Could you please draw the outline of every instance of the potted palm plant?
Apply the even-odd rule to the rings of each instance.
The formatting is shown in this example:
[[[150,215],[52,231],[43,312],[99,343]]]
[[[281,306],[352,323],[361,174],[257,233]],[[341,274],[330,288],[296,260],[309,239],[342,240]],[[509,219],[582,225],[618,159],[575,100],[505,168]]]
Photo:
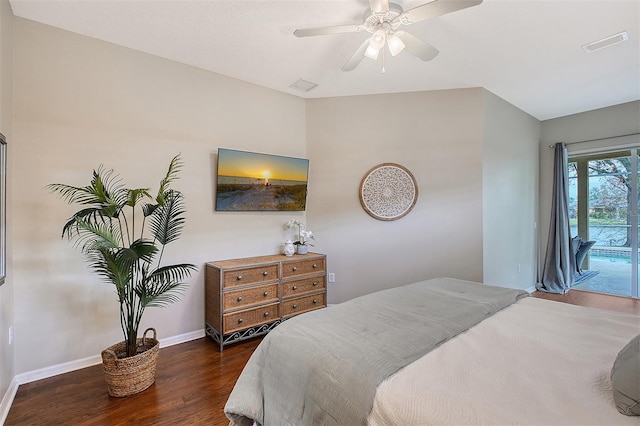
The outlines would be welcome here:
[[[69,203],[82,207],[64,224],[62,236],[75,241],[86,258],[90,267],[106,282],[115,286],[120,308],[120,321],[125,340],[101,352],[109,394],[113,396],[127,396],[148,388],[155,380],[155,369],[159,348],[155,329],[147,329],[142,338],[138,338],[138,330],[145,308],[165,306],[178,300],[185,286],[184,282],[196,268],[191,264],[177,264],[160,266],[166,245],[180,238],[185,221],[183,195],[178,191],[170,188],[171,184],[178,176],[182,163],[178,154],[171,161],[166,175],[161,179],[157,195],[153,198],[149,188],[128,189],[124,187],[119,176],[111,170],[106,170],[101,166],[94,171],[89,186],[79,187],[63,184],[51,184],[46,187]],[[153,331],[153,338],[147,337],[149,331]]]

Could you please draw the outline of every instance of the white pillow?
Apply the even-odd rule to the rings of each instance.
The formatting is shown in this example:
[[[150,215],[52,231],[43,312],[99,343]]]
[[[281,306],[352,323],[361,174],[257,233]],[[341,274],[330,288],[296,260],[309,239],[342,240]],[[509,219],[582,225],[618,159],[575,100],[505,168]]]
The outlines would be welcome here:
[[[611,370],[611,378],[614,394],[614,398],[618,411],[623,414],[630,416],[640,416],[640,333],[630,341],[618,354]]]

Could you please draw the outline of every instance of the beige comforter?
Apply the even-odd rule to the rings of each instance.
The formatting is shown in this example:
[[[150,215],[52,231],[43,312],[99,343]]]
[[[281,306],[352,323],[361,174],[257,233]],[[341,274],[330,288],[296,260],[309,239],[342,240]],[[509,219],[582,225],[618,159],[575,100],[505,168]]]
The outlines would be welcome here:
[[[609,374],[617,353],[632,337],[640,332],[640,317],[531,298],[526,298],[496,314],[409,365],[380,384],[377,390],[373,408],[368,419],[369,425],[476,425],[480,424],[577,425],[640,425],[640,418],[625,416],[617,412],[613,400]]]

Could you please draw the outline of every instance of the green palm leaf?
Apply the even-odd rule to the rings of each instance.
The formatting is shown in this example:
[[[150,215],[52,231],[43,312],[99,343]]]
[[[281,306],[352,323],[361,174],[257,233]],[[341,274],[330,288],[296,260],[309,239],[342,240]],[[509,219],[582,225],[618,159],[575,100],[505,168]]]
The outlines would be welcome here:
[[[178,191],[170,190],[164,196],[165,203],[159,206],[150,217],[150,231],[159,243],[165,245],[180,238],[185,221],[184,215],[185,211],[182,194]]]
[[[149,192],[149,188],[139,188],[137,189],[132,189],[126,190],[127,194],[127,200],[126,205],[131,207],[135,207],[139,201],[145,198],[152,198]]]
[[[118,250],[113,251],[104,248],[89,251],[86,254],[89,265],[105,282],[112,284],[116,287],[116,292],[121,302],[126,299],[128,285],[132,279],[132,270],[129,266],[118,259]]]
[[[131,259],[139,260],[145,263],[152,263],[154,255],[158,252],[158,248],[154,245],[152,241],[140,239],[133,242],[127,250],[127,254],[133,258]]]
[[[121,245],[119,226],[118,222],[111,223],[111,222],[94,223],[77,217],[75,226],[76,234],[76,245],[80,247],[83,252],[87,252],[92,250],[107,249],[107,250],[116,249]]]
[[[178,174],[181,169],[183,165],[179,153],[171,161],[166,174],[164,178],[160,182],[158,193],[156,197],[156,200],[159,205],[163,205],[165,197],[170,185],[174,180],[178,179]]]
[[[142,205],[142,209],[144,217],[147,217],[153,214],[159,206],[159,204],[148,204],[148,203]]]
[[[140,297],[142,305],[148,307],[159,307],[168,305],[179,300],[185,287],[182,281],[188,278],[197,268],[192,264],[177,264],[175,265],[165,266],[157,269],[143,279],[136,287],[136,292]]]
[[[71,204],[92,205],[90,204],[107,206],[108,205],[118,206],[123,204],[126,200],[127,196],[126,191],[122,186],[120,178],[114,174],[113,170],[106,170],[101,166],[96,170],[93,171],[93,176],[90,185],[83,187],[79,187],[63,184],[50,184],[46,186],[50,191],[58,193],[64,200]]]
[[[63,184],[51,184],[46,187],[51,191],[58,194],[66,201],[70,204],[76,203],[82,205],[87,205],[92,206],[76,212],[63,226],[63,235],[67,234],[70,239],[74,231],[77,231],[78,217],[88,222],[96,224],[107,220],[107,218],[117,218],[120,214],[128,198],[127,191],[122,185],[119,178],[113,174],[112,170],[105,171],[101,166],[96,170],[93,171],[93,176],[90,185],[83,187],[79,187]]]
[[[91,208],[82,209],[74,214],[65,224],[63,227],[62,236],[66,234],[68,238],[72,238],[74,234],[78,232],[78,224],[82,221],[96,224],[100,222],[109,222],[109,217],[104,216],[103,212],[101,208],[89,207]]]

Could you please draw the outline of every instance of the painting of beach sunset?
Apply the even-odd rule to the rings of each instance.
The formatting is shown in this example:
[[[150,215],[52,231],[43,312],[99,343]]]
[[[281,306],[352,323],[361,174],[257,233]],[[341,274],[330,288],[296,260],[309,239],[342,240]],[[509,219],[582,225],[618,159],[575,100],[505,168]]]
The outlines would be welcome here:
[[[309,159],[282,156],[218,148],[216,196],[216,211],[262,211],[266,210],[281,211],[304,211],[306,206]]]

